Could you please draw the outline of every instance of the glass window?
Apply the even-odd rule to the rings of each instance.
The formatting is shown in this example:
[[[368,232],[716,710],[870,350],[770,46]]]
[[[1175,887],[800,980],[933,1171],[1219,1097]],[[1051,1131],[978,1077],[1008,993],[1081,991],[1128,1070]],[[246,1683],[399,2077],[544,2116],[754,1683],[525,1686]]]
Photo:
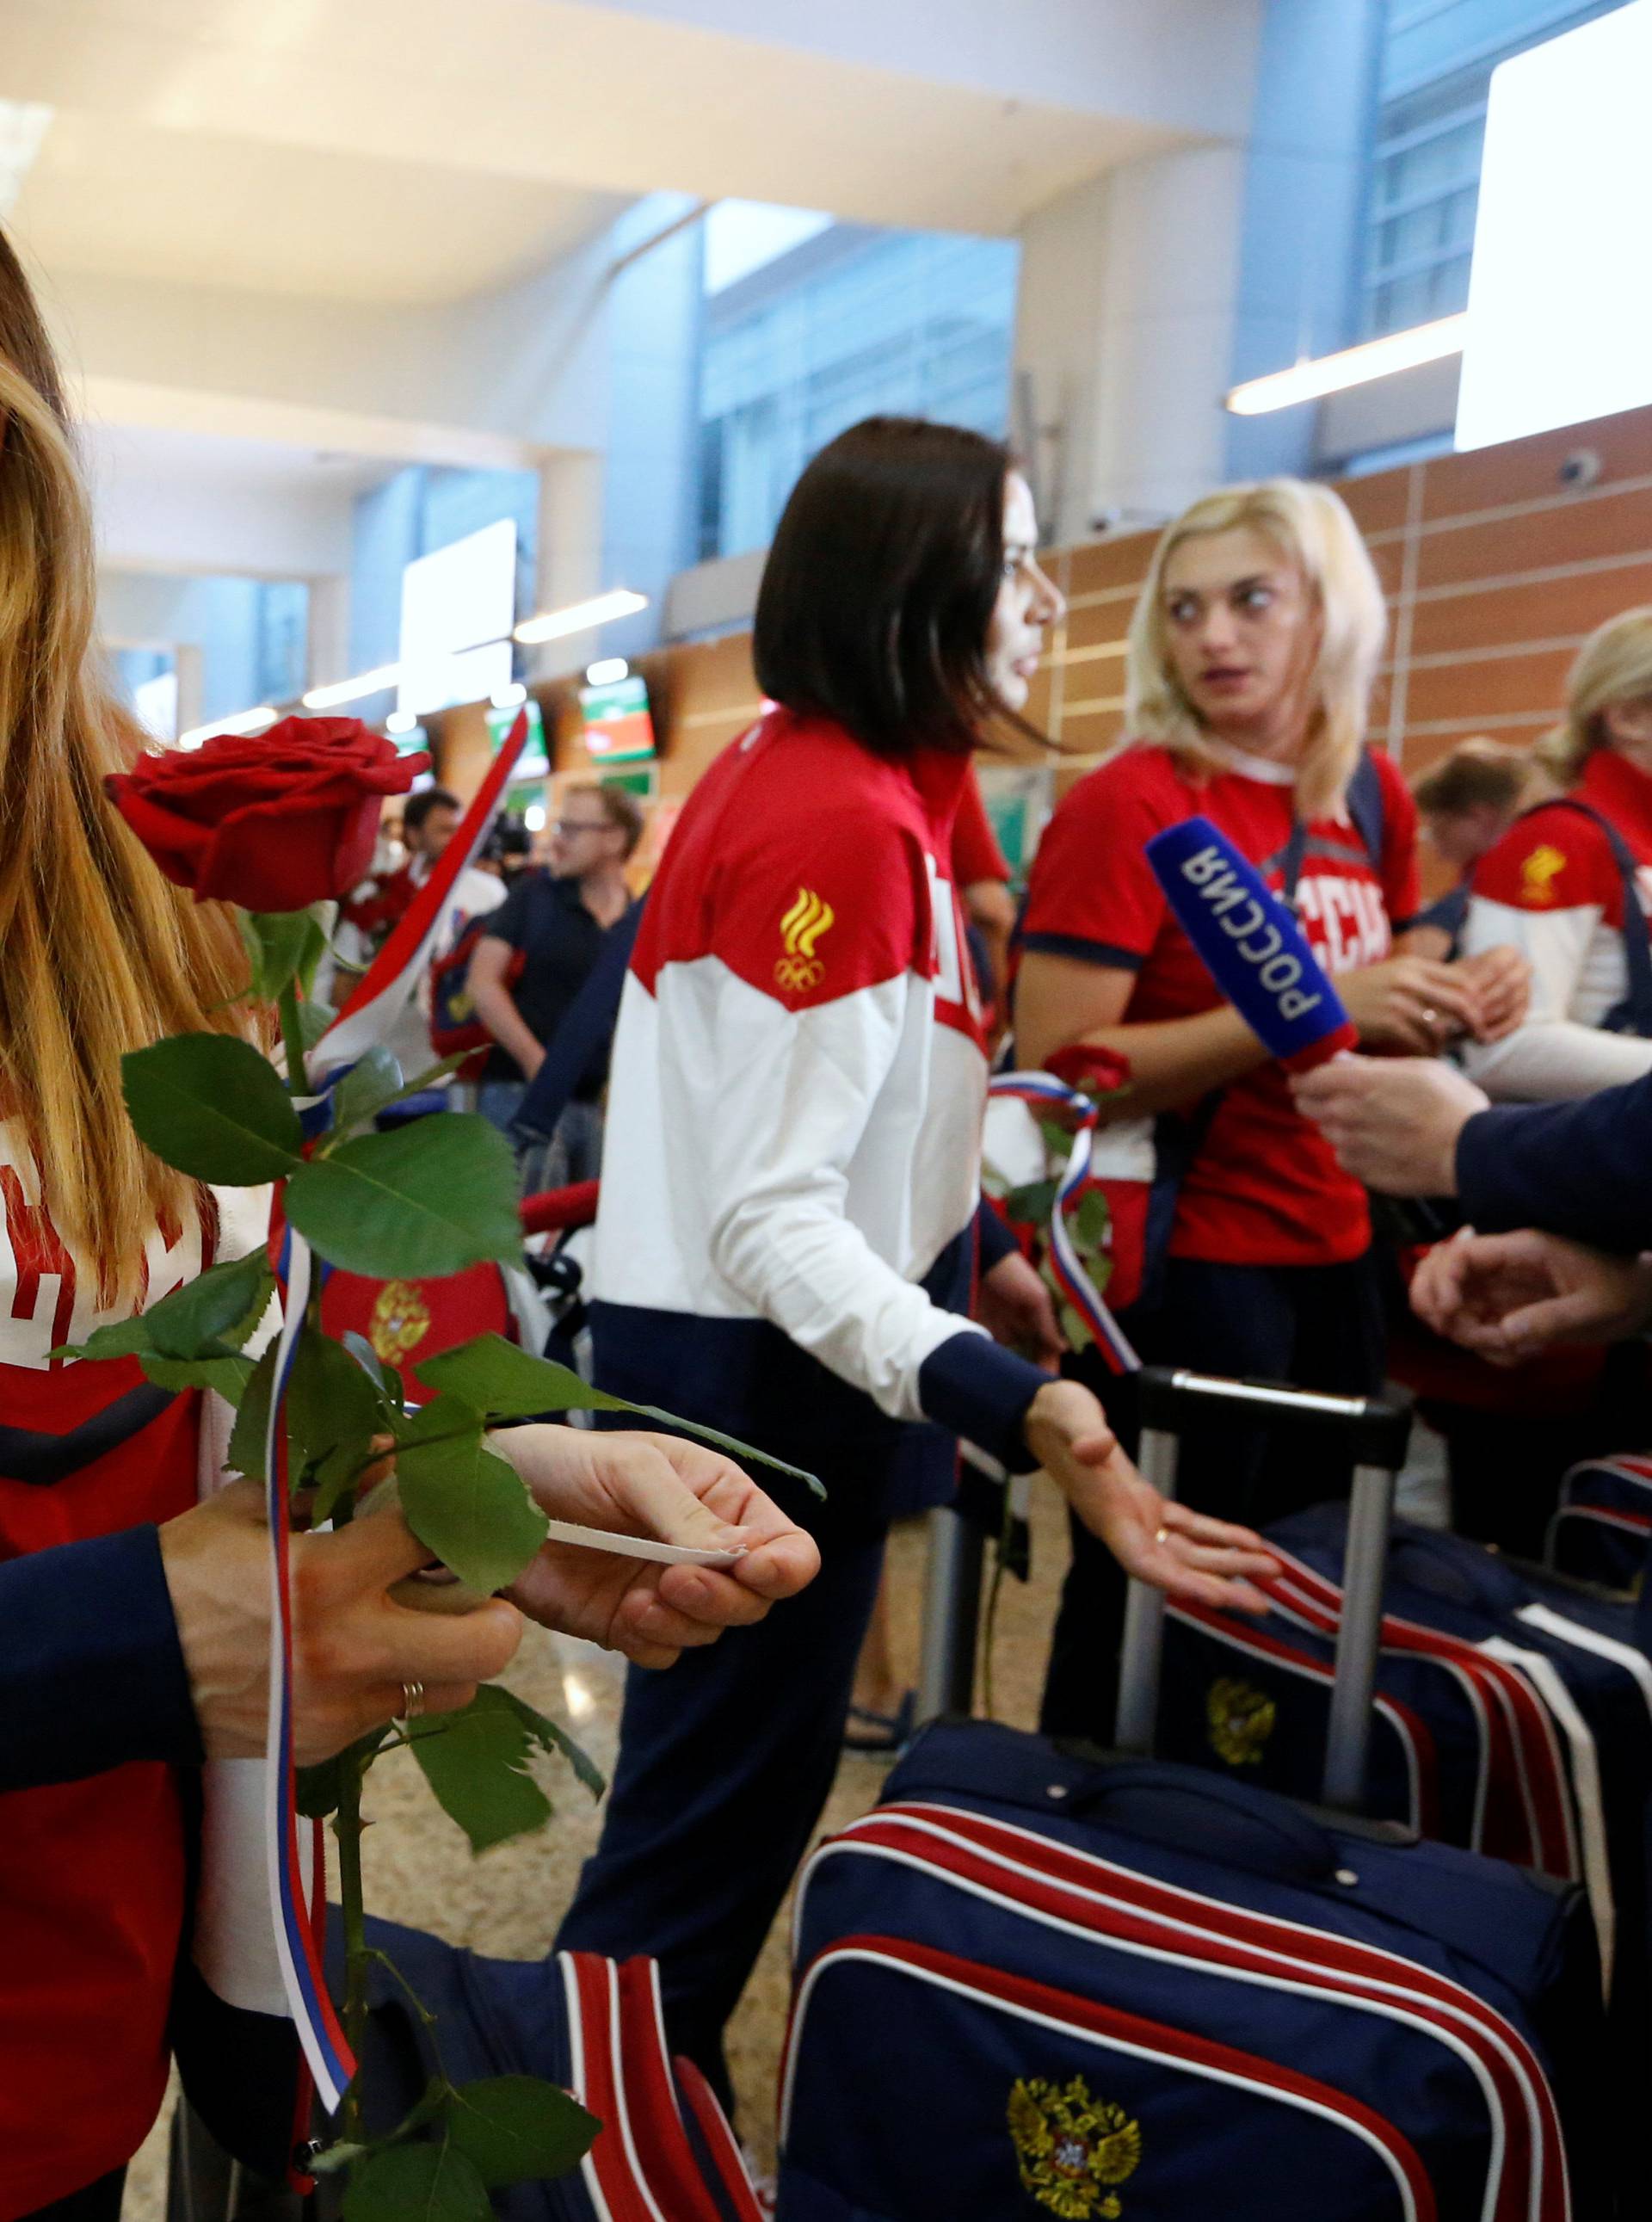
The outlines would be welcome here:
[[[1001,436],[1007,424],[1018,253],[1015,242],[882,231],[813,219],[807,226],[775,227],[773,251],[754,261],[743,254],[720,284],[728,260],[710,258],[701,370],[699,552],[705,559],[763,546],[803,466],[823,444],[862,417],[881,411],[923,415]]]
[[[1621,5],[1625,0],[1391,0],[1386,14],[1373,157],[1372,187],[1365,243],[1362,336],[1374,336],[1456,312],[1466,306],[1489,82],[1499,63]]]

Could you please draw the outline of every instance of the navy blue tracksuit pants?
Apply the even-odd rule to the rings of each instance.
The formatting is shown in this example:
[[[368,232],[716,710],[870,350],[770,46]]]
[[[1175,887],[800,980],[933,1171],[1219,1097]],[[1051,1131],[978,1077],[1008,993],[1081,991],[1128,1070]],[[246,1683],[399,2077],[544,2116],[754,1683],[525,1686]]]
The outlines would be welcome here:
[[[1163,1296],[1147,1313],[1136,1307],[1122,1321],[1145,1363],[1180,1365],[1218,1375],[1262,1378],[1333,1393],[1370,1396],[1381,1386],[1386,1343],[1380,1277],[1374,1252],[1346,1264],[1323,1266],[1251,1266],[1172,1259],[1165,1264]],[[1177,1497],[1201,1511],[1260,1528],[1305,1506],[1349,1493],[1352,1471],[1348,1458],[1295,1436],[1284,1450],[1269,1426],[1224,1417],[1182,1435],[1178,1462]],[[1111,1742],[1126,1583],[1110,1551],[1073,1521],[1073,1555],[1055,1628],[1040,1723],[1046,1734]],[[1091,1351],[1067,1365],[1098,1392],[1125,1448],[1134,1456],[1138,1434],[1129,1382],[1109,1375]]]
[[[687,1651],[669,1671],[629,1670],[617,1762],[603,1833],[556,1939],[556,1948],[659,1959],[670,2047],[696,2060],[727,2106],[730,2100],[721,2036],[807,1847],[836,1772],[855,1666],[881,1576],[886,1529],[882,1524],[844,1535],[833,1522],[816,1581],[754,1627],[729,1630],[710,1647]]]

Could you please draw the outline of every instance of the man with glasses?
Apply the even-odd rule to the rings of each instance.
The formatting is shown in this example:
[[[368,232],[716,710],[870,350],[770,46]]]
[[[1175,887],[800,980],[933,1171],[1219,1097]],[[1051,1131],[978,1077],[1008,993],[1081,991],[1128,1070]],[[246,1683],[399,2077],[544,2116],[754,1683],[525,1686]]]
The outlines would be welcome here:
[[[467,982],[477,1015],[496,1044],[482,1075],[479,1109],[509,1135],[532,1082],[560,1024],[595,965],[606,933],[623,918],[632,901],[624,870],[643,832],[643,813],[635,797],[621,788],[584,783],[565,788],[545,869],[528,872],[492,916],[472,957]],[[525,1191],[597,1177],[599,1170],[602,1127],[598,1102],[607,1068],[606,1041],[575,1086],[550,1144],[519,1149]]]

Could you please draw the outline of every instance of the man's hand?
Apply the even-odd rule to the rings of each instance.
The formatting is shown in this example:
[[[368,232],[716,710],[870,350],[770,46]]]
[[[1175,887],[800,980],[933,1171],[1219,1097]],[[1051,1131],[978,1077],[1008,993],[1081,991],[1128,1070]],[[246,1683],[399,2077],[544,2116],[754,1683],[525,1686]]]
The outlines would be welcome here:
[[[1505,1038],[1524,1022],[1529,1005],[1532,976],[1530,963],[1521,951],[1505,944],[1458,961],[1452,969],[1471,984],[1474,993],[1478,1014],[1474,1031],[1476,1040],[1489,1044]]]
[[[1048,1290],[1035,1267],[1018,1251],[1007,1253],[980,1277],[975,1308],[976,1317],[998,1343],[1023,1353],[1047,1371],[1054,1372],[1067,1347]]]
[[[402,1711],[404,1684],[422,1683],[426,1712],[457,1710],[509,1662],[521,1637],[521,1616],[505,1602],[491,1599],[463,1616],[439,1618],[411,1609],[388,1596],[391,1585],[429,1562],[431,1555],[387,1500],[335,1532],[291,1537],[291,1572],[294,1620],[294,1742],[298,1764],[316,1764]],[[241,1480],[160,1528],[162,1560],[203,1743],[210,1758],[256,1757],[265,1750],[267,1702],[269,1542],[261,1489]]]
[[[1278,1566],[1253,1531],[1198,1514],[1160,1495],[1135,1469],[1117,1442],[1098,1398],[1076,1381],[1054,1381],[1038,1391],[1027,1412],[1023,1430],[1028,1447],[1058,1484],[1083,1524],[1107,1545],[1129,1574],[1161,1588],[1170,1596],[1220,1609],[1264,1613],[1267,1603],[1244,1577],[1275,1573]]]
[[[1561,1343],[1607,1344],[1640,1333],[1652,1315],[1652,1261],[1606,1255],[1553,1235],[1530,1230],[1485,1237],[1466,1228],[1427,1252],[1411,1282],[1412,1309],[1433,1329],[1498,1365],[1516,1365]]]
[[[1351,1056],[1335,1058],[1292,1080],[1292,1091],[1298,1109],[1321,1127],[1345,1170],[1372,1189],[1399,1196],[1444,1196],[1456,1192],[1455,1153],[1458,1138],[1468,1118],[1487,1107],[1488,1098],[1452,1067],[1436,1058],[1376,1059]]]
[[[511,1462],[543,1510],[556,1519],[698,1548],[746,1552],[728,1571],[685,1566],[663,1566],[578,1546],[547,1543],[507,1595],[548,1627],[604,1644],[648,1668],[669,1666],[685,1648],[714,1642],[725,1629],[760,1622],[774,1603],[801,1591],[819,1569],[818,1547],[729,1459],[711,1448],[672,1436],[537,1425],[502,1430],[490,1437],[493,1447]]]

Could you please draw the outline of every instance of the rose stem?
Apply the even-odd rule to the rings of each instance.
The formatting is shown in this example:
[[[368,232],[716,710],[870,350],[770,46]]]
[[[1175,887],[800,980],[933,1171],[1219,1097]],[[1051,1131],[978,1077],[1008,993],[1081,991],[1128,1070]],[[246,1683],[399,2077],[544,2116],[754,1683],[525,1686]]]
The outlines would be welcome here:
[[[342,1918],[347,1955],[347,1984],[344,2019],[346,2040],[359,2064],[366,2032],[367,1973],[371,1956],[366,1944],[360,1849],[361,1832],[360,1796],[363,1767],[353,1750],[341,1756],[338,1805],[333,1826],[338,1846]],[[360,2142],[362,2132],[360,2066],[342,2102],[341,2131],[345,2141]]]
[[[278,1002],[282,1036],[285,1052],[289,1092],[296,1095],[308,1096],[310,1089],[296,982],[290,979],[280,991]]]

